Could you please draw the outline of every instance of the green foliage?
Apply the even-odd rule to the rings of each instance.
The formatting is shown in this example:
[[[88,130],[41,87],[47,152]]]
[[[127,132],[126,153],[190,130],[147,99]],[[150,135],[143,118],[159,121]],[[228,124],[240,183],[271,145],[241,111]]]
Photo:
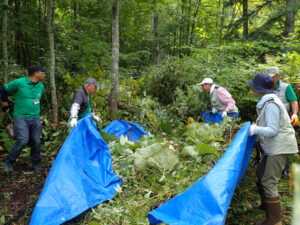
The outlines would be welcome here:
[[[293,215],[293,219],[292,224],[295,225],[300,223],[300,213],[299,215],[300,209],[300,189],[299,191],[300,183],[300,167],[298,164],[294,164],[293,166],[294,184],[294,202]]]
[[[144,148],[141,148],[137,149],[134,155],[135,162],[134,162],[136,170],[139,171],[143,171],[150,170],[154,168],[155,168],[161,171],[169,171],[173,170],[175,166],[179,163],[179,159],[175,149],[170,143],[155,143],[153,144],[148,146]]]
[[[186,89],[189,84],[190,86],[198,75],[198,63],[194,60],[189,58],[183,59],[177,59],[171,58],[166,60],[160,65],[151,67],[149,71],[145,76],[145,82],[147,94],[149,94],[157,98],[163,104],[170,104],[174,99],[174,95],[177,88]]]
[[[0,134],[0,145],[2,146],[8,151],[12,148],[14,141],[11,137],[9,137],[8,133],[4,131],[2,132]],[[4,128],[2,129],[4,130]]]
[[[61,147],[65,140],[68,134],[70,129],[68,126],[67,122],[61,122],[59,128],[56,128],[52,125],[47,117],[43,117],[42,120],[42,146],[41,144],[42,153],[45,157],[46,158],[51,157],[54,161],[54,158],[56,155],[60,147]]]

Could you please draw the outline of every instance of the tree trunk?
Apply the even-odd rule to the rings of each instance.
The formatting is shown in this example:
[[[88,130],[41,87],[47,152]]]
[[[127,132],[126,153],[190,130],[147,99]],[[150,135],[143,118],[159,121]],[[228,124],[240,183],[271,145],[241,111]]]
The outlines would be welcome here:
[[[79,18],[79,3],[77,0],[74,4],[74,13],[73,11],[74,15],[73,13],[74,17],[74,20],[73,25],[75,30],[79,31],[79,26],[78,22]]]
[[[285,37],[289,37],[291,33],[293,33],[294,32],[295,16],[297,10],[296,5],[296,1],[298,0],[286,0],[286,13],[285,26],[284,35]]]
[[[152,25],[150,35],[151,40],[153,44],[152,45],[152,56],[154,64],[159,62],[159,56],[158,58],[159,52],[158,34],[158,15],[156,12],[156,0],[152,0],[152,12],[153,10],[152,19]]]
[[[112,112],[117,111],[118,107],[118,96],[119,82],[118,78],[119,66],[119,0],[114,0],[112,7],[112,67],[111,78],[112,86],[110,96],[110,108]]]
[[[247,37],[249,33],[248,26],[248,0],[242,0],[243,10],[243,34],[244,38],[248,38]]]
[[[194,43],[194,34],[196,22],[196,19],[198,15],[199,9],[200,4],[201,0],[198,0],[196,6],[195,10],[193,14],[192,22],[191,27],[190,36],[189,34],[190,38],[189,43],[193,45]]]
[[[54,13],[55,9],[55,0],[47,0],[47,28],[49,41],[50,57],[50,71],[49,69],[50,75],[51,92],[52,108],[52,114],[54,126],[57,126],[58,122],[58,118],[57,99],[56,91],[55,74],[55,58],[54,37],[54,21],[55,17]]]
[[[8,0],[4,0],[3,5],[3,11],[2,28],[2,44],[3,56],[4,66],[3,70],[4,76],[4,83],[7,83],[8,79],[8,60],[7,43],[7,18],[8,4]]]

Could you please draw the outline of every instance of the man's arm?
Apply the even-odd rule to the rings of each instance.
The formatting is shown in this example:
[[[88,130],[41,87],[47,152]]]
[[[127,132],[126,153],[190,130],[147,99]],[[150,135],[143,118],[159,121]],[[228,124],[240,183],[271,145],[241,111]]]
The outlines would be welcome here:
[[[77,119],[78,118],[78,114],[80,107],[80,106],[82,103],[83,102],[82,95],[79,90],[74,93],[74,95],[71,108],[70,113],[70,119],[75,118]]]
[[[291,85],[288,85],[287,89],[286,90],[285,96],[287,100],[288,101],[290,102],[292,110],[292,114],[291,119],[293,127],[294,126],[298,126],[299,124],[298,111],[299,109],[297,97]]]
[[[296,115],[298,114],[299,106],[298,105],[298,101],[296,100],[294,101],[292,101],[291,104],[292,109],[292,113]]]
[[[235,103],[235,102],[230,93],[224,88],[221,87],[217,89],[217,95],[221,102],[222,102],[226,105],[227,105],[226,109],[224,110],[228,113],[232,111],[234,107]]]

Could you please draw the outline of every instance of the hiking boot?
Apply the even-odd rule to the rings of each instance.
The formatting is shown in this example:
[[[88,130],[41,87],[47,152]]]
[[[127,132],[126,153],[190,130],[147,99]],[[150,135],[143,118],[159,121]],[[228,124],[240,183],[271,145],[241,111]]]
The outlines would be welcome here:
[[[39,164],[35,164],[34,166],[33,164],[33,170],[36,171],[41,171],[42,169],[42,168]]]
[[[7,172],[12,172],[14,170],[12,164],[8,162],[5,162],[4,167],[4,171]]]
[[[255,221],[254,224],[257,225],[282,225],[282,223],[280,219],[281,215],[281,210],[279,197],[275,197],[277,198],[265,198],[264,203],[266,216],[266,220],[264,221],[259,221],[261,222]]]

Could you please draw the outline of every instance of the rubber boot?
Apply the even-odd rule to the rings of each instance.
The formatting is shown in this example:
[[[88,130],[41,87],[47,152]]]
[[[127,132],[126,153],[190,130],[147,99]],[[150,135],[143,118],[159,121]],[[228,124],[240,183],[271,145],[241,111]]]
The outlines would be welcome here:
[[[261,210],[265,210],[264,199],[264,191],[262,186],[260,182],[256,182],[257,189],[260,196],[261,203],[257,208]]]
[[[275,197],[277,198],[265,198],[264,201],[265,210],[266,216],[266,220],[262,222],[256,222],[253,224],[258,225],[282,225],[281,219],[281,214],[280,201],[279,197]]]

